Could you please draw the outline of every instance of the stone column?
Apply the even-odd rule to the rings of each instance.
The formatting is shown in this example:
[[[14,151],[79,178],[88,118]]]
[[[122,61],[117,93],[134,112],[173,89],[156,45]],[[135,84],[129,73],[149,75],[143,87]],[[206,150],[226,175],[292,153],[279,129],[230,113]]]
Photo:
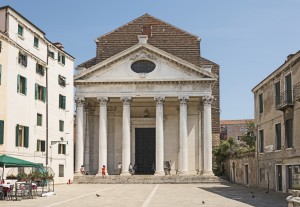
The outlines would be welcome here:
[[[122,137],[123,135],[122,142],[122,171],[121,175],[124,176],[132,175],[129,173],[130,155],[130,109],[131,97],[122,97],[121,99],[123,102],[123,126],[122,133],[123,131]]]
[[[84,99],[82,98],[77,98],[76,101],[76,138],[75,157],[75,168],[74,170],[76,175],[81,175],[80,170],[82,164],[83,166],[84,152],[84,145],[83,126],[83,109]]]
[[[204,122],[203,132],[204,138],[203,136],[203,141],[204,147],[203,145],[204,153],[203,151],[204,159],[203,174],[206,175],[213,175],[212,168],[212,131],[211,108],[211,104],[214,98],[213,96],[206,96],[202,98],[204,103],[204,118],[203,122]]]
[[[181,175],[185,175],[189,174],[188,171],[188,142],[187,137],[188,139],[187,126],[187,103],[189,99],[189,97],[187,96],[180,96],[178,98],[180,105],[180,123],[179,129],[180,133],[179,148],[179,174]]]
[[[108,98],[106,97],[99,97],[97,99],[99,103],[99,158],[98,173],[97,175],[101,176],[102,174],[101,169],[103,165],[105,165],[107,170],[107,106]]]
[[[165,99],[165,97],[157,97],[153,98],[156,100],[156,168],[155,175],[162,175],[166,174],[164,172],[164,121],[163,110],[163,106]]]

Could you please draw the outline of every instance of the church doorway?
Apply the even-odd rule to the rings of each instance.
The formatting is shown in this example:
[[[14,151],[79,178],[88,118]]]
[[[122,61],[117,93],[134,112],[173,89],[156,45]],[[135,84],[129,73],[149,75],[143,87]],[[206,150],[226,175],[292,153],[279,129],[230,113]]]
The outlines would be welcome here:
[[[155,128],[135,128],[135,163],[137,168],[136,169],[136,174],[145,175],[150,174],[154,174],[154,171],[153,166],[155,166]]]

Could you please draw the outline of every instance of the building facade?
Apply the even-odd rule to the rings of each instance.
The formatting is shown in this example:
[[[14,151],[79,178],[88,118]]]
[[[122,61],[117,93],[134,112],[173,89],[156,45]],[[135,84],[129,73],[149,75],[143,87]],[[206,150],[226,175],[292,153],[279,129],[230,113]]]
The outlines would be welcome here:
[[[221,120],[220,123],[220,140],[226,140],[231,137],[236,141],[240,140],[241,136],[243,136],[247,134],[247,124],[254,121],[253,119],[245,119],[241,120]]]
[[[52,43],[45,37],[45,33],[19,13],[9,6],[0,8],[0,118],[0,154],[5,154],[51,167],[54,171],[55,175],[54,179],[56,183],[66,183],[68,179],[73,179],[73,117],[74,113],[73,98],[73,78],[74,58],[65,52],[61,44],[57,43]]]
[[[300,97],[300,50],[296,53],[288,56],[286,61],[276,70],[257,85],[253,89],[255,105],[255,122],[257,130],[257,156],[258,186],[273,189],[277,191],[281,191],[286,192],[290,189],[300,189],[300,127]]]
[[[147,14],[146,14],[96,39],[96,57],[79,65],[75,76],[76,96],[76,136],[75,159],[75,173],[79,173],[80,166],[84,165],[86,171],[90,174],[96,174],[100,172],[103,165],[107,166],[108,174],[116,174],[118,163],[122,163],[122,175],[129,175],[128,168],[130,163],[137,166],[136,174],[148,174],[163,175],[166,161],[171,163],[171,174],[212,174],[212,146],[219,142],[219,66],[212,62],[200,56],[200,39],[193,35]]]

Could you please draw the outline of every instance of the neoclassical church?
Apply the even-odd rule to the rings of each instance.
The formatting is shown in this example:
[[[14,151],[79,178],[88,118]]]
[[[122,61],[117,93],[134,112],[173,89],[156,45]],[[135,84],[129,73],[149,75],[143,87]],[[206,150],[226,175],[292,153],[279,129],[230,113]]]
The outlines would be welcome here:
[[[96,57],[77,66],[77,73],[74,78],[74,83],[76,87],[76,133],[75,156],[75,173],[79,173],[82,164],[89,174],[98,174],[104,164],[107,168],[108,174],[118,174],[118,162],[122,163],[121,176],[129,175],[129,164],[136,165],[136,174],[144,174],[165,175],[164,170],[167,160],[171,166],[171,174],[185,175],[200,174],[208,175],[212,174],[212,148],[219,140],[219,101],[219,66],[201,56],[200,49],[200,38],[148,14],[146,14],[96,39]]]

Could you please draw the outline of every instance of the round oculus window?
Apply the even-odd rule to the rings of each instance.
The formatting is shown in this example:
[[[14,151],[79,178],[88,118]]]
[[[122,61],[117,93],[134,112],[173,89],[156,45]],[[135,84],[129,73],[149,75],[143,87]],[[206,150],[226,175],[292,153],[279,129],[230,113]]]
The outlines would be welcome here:
[[[152,62],[148,60],[139,60],[135,62],[131,65],[132,72],[133,71],[137,73],[148,73],[152,72],[155,68],[156,67],[155,63]]]

